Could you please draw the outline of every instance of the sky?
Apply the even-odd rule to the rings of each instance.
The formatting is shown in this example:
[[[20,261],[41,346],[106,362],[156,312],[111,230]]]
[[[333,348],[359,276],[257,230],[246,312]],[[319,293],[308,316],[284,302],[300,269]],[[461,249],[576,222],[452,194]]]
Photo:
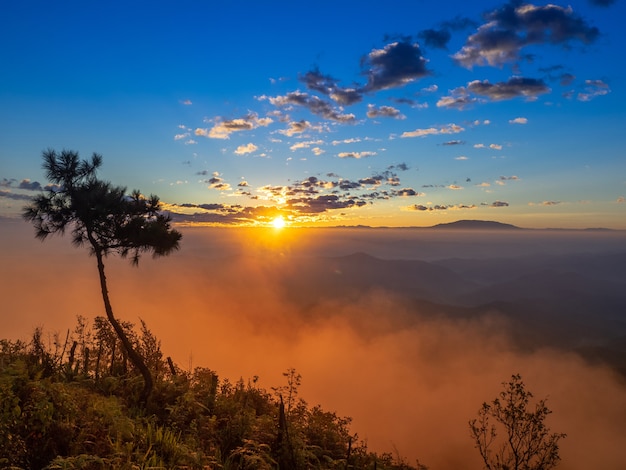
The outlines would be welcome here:
[[[268,226],[278,216],[291,226],[428,226],[463,219],[493,220],[529,228],[626,228],[626,157],[622,135],[626,114],[626,65],[623,60],[625,2],[621,0],[585,0],[545,2],[451,1],[434,3],[418,0],[285,2],[221,1],[175,2],[5,2],[0,21],[0,216],[17,217],[25,202],[46,185],[40,157],[45,148],[77,150],[84,159],[96,152],[105,158],[99,176],[116,184],[158,195],[177,223]]]

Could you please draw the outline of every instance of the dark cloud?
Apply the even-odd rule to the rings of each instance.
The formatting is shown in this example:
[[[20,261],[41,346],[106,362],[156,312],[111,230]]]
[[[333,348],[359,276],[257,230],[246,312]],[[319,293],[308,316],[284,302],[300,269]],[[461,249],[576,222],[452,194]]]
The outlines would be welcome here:
[[[418,44],[412,44],[407,41],[390,43],[382,49],[373,50],[362,60],[362,64],[365,68],[364,74],[368,79],[368,83],[365,87],[365,91],[374,92],[385,89],[400,87],[408,83],[432,74],[426,67],[426,61],[422,56],[421,51]]]
[[[369,104],[368,107],[367,116],[370,118],[382,117],[386,117],[398,119],[405,119],[406,117],[397,109],[390,106],[383,106],[377,107],[373,104]]]
[[[442,49],[446,49],[448,43],[451,38],[451,34],[448,30],[444,29],[427,29],[418,33],[418,37],[422,40],[425,46]]]
[[[454,19],[442,22],[440,27],[453,31],[459,31],[465,29],[472,28],[476,28],[478,25],[478,23],[470,18],[457,16]]]
[[[269,98],[271,104],[281,107],[289,105],[295,105],[305,107],[312,113],[337,122],[346,123],[352,123],[356,122],[354,114],[343,114],[340,110],[336,109],[329,103],[316,96],[296,91],[297,92],[291,92],[286,95]]]
[[[386,169],[388,170],[392,170],[396,169],[400,171],[405,171],[409,170],[410,167],[405,163],[401,163],[396,165],[391,165]]]
[[[421,193],[420,193],[411,188],[405,188],[394,192],[396,195],[400,197],[423,196],[425,194]]]
[[[415,205],[409,206],[409,210],[422,211],[435,211],[446,210],[449,208],[454,206],[439,205],[427,206],[419,204],[420,205],[416,204]]]
[[[300,81],[305,84],[308,89],[321,93],[328,96],[340,105],[351,105],[359,102],[363,99],[362,92],[358,87],[348,88],[338,87],[338,81],[330,76],[322,74],[317,68],[300,77]]]
[[[29,179],[23,179],[19,184],[19,189],[21,189],[33,191],[37,191],[42,189],[42,187],[40,183],[36,181],[31,182]]]
[[[2,178],[0,181],[0,187],[11,187],[14,182],[17,180],[13,179]]]
[[[359,207],[368,204],[364,201],[352,199],[341,199],[338,195],[321,195],[314,198],[298,198],[289,200],[287,204],[290,208],[294,209],[301,213],[319,213],[331,210],[344,209],[354,207]]]
[[[502,207],[508,207],[509,205],[509,203],[508,202],[500,201],[495,201],[490,204],[490,207],[495,207],[493,208]]]
[[[536,98],[538,95],[547,93],[551,90],[542,80],[522,77],[512,77],[506,82],[499,82],[492,85],[488,80],[478,81],[478,80],[470,82],[467,86],[467,90],[475,94],[488,97],[490,99],[495,101],[512,99],[518,97],[523,96],[527,98]]]
[[[360,188],[363,185],[359,182],[355,182],[348,180],[343,180],[339,182],[338,187],[343,190],[348,190]]]
[[[442,145],[447,146],[465,145],[465,141],[461,140],[451,140],[453,141],[448,141],[443,143]]]
[[[281,133],[288,136],[292,136],[296,134],[300,134],[312,128],[311,122],[304,120],[299,121],[293,121],[288,123],[288,128],[284,130],[278,131]]]
[[[373,177],[364,178],[359,180],[360,185],[378,185],[382,184],[383,178],[380,176],[371,176]]]
[[[412,107],[417,105],[418,104],[415,100],[407,98],[390,98],[390,100],[398,104],[404,104],[408,105]]]
[[[458,63],[469,68],[478,65],[500,66],[506,63],[515,62],[523,58],[521,51],[525,46],[545,43],[567,45],[575,39],[585,44],[595,41],[599,34],[599,30],[588,25],[584,19],[574,13],[571,7],[566,8],[551,4],[540,6],[511,2],[499,9],[485,15],[486,22],[478,28],[477,32],[470,36],[461,50],[452,56]]]
[[[254,113],[250,113],[242,118],[232,119],[218,119],[216,123],[211,129],[203,128],[198,128],[194,131],[195,135],[218,139],[229,139],[231,134],[235,132],[246,131],[254,129],[258,127],[266,127],[273,122],[271,118],[260,118]]]

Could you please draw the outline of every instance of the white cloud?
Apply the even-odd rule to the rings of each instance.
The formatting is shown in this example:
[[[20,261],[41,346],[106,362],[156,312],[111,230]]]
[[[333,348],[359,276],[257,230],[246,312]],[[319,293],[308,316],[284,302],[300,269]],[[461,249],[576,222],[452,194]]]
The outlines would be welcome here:
[[[454,134],[462,132],[465,130],[464,128],[455,124],[450,124],[437,128],[432,127],[425,129],[416,129],[415,131],[405,132],[401,135],[402,138],[413,137],[423,137],[428,135],[449,134]]]
[[[519,124],[523,125],[528,123],[528,119],[524,117],[517,117],[517,118],[509,120],[509,123],[512,124]]]
[[[359,159],[367,157],[376,155],[376,152],[366,151],[362,152],[342,152],[338,154],[339,158],[350,158]]]
[[[258,148],[255,144],[251,143],[247,143],[249,144],[238,146],[234,153],[238,155],[242,155],[251,153],[257,150]]]

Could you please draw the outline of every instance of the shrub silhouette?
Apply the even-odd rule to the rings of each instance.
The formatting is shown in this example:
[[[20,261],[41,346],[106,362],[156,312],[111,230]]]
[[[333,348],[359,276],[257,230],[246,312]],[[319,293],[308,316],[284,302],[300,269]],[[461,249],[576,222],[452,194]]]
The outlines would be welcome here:
[[[528,407],[533,394],[526,389],[520,375],[512,375],[509,383],[503,383],[504,389],[491,403],[484,403],[478,412],[479,417],[469,422],[471,436],[487,470],[547,470],[556,466],[560,460],[558,442],[567,435],[560,433],[551,433],[544,421],[551,412],[547,407],[544,400],[537,401],[533,410]],[[504,435],[500,442],[497,441],[498,431],[503,431]]]

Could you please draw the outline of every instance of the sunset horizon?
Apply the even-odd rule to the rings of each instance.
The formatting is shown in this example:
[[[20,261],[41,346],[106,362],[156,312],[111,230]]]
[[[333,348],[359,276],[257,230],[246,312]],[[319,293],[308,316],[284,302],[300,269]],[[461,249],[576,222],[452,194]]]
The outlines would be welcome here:
[[[282,1],[269,6],[247,4],[247,14],[225,3],[211,9],[194,1],[195,14],[161,5],[144,17],[142,9],[113,4],[99,12],[71,2],[58,9],[44,6],[33,15],[14,4],[7,12],[2,33],[7,45],[0,112],[5,127],[0,153],[0,215],[16,216],[24,202],[47,185],[40,166],[42,151],[76,151],[86,160],[95,152],[103,156],[100,178],[162,198],[164,209],[189,223],[267,226],[280,214],[287,225],[430,226],[462,219],[493,220],[529,228],[626,228],[626,162],[621,134],[626,98],[623,69],[618,51],[625,38],[614,19],[626,12],[622,1],[579,0],[569,5],[513,2],[500,4],[456,2],[453,9],[426,8],[419,2],[402,0],[392,8],[365,9],[331,3],[337,15],[325,15],[323,4],[314,9],[298,6],[293,17],[306,17],[317,28],[306,33],[293,22],[280,20]],[[238,18],[247,35],[213,21],[218,18]],[[106,26],[98,35],[91,32],[90,24]]]
[[[626,414],[626,66],[624,60],[626,0],[466,0],[270,1],[103,2],[30,0],[4,3],[0,20],[0,232],[0,464],[29,470],[112,468],[308,470],[313,469],[446,470],[496,468],[623,469]]]

